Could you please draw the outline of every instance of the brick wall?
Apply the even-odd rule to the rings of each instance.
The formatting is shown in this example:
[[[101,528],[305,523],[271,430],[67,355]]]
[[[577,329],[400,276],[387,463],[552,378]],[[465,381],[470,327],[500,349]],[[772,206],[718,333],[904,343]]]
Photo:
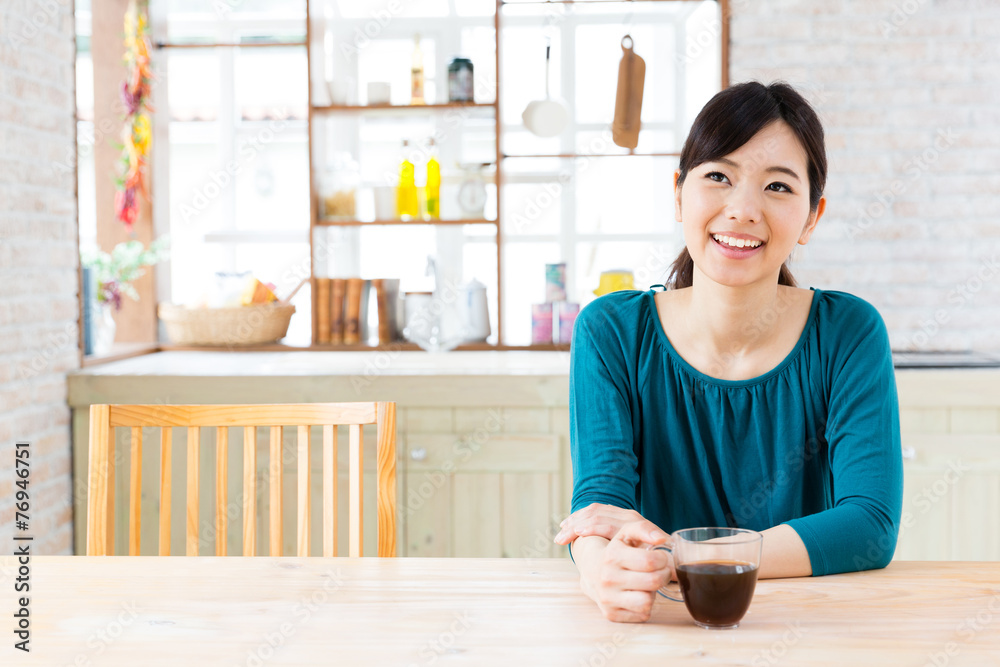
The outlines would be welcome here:
[[[830,162],[827,213],[808,246],[794,257],[793,270],[802,285],[850,291],[872,302],[886,319],[894,349],[1000,351],[1000,39],[1000,1],[990,0],[732,0],[731,73],[732,81],[783,79],[799,87],[816,106],[825,124]]]
[[[71,0],[23,0],[0,3],[0,458],[0,542],[5,552],[12,548],[11,535],[14,531],[14,444],[19,441],[30,442],[30,527],[25,534],[34,536],[33,553],[47,554],[70,553],[72,532],[69,410],[66,403],[66,372],[78,366],[77,241],[75,175],[65,157],[74,154],[74,28]]]

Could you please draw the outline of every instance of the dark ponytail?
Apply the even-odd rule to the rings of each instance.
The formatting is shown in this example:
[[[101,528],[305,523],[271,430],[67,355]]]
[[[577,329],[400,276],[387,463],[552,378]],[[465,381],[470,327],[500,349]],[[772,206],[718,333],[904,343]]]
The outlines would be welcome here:
[[[770,123],[781,119],[788,124],[799,139],[807,155],[810,192],[810,209],[815,212],[822,196],[827,176],[827,162],[822,124],[810,104],[791,86],[780,82],[767,85],[755,81],[735,85],[716,94],[699,113],[694,122],[681,152],[677,187],[681,187],[690,170],[702,164],[719,159],[739,149]],[[664,285],[669,289],[678,289],[691,286],[693,277],[693,261],[685,246],[671,267]],[[780,269],[779,284],[791,286],[797,285],[786,263]]]

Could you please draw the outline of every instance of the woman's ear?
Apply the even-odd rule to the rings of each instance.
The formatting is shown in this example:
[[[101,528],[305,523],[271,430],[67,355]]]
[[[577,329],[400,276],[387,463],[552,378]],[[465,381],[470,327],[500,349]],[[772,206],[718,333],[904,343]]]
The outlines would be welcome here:
[[[682,222],[681,207],[681,185],[679,184],[680,172],[678,169],[674,174],[674,184],[675,206],[675,220],[678,222]]]
[[[825,198],[821,197],[815,211],[811,211],[797,244],[806,245],[817,224],[824,213],[826,202]]]

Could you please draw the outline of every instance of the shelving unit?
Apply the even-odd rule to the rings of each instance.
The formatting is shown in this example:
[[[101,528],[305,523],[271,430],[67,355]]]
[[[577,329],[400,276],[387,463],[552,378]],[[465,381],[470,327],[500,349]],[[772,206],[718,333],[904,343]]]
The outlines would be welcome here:
[[[449,229],[454,229],[454,244],[459,247],[471,239],[482,245],[484,239],[492,239],[496,246],[496,286],[494,292],[492,286],[489,300],[494,336],[489,344],[462,345],[457,349],[565,349],[564,345],[508,345],[504,322],[505,307],[510,310],[507,316],[522,315],[524,306],[515,299],[505,306],[504,293],[505,275],[508,289],[517,289],[513,294],[522,295],[523,280],[519,278],[512,288],[510,274],[514,253],[507,258],[508,266],[504,268],[505,241],[504,230],[506,224],[512,241],[508,240],[508,247],[512,243],[524,249],[522,230],[511,231],[510,220],[516,220],[519,213],[511,207],[510,219],[504,217],[505,186],[521,186],[556,181],[555,174],[563,167],[544,166],[534,177],[532,168],[512,168],[509,161],[529,161],[562,160],[572,172],[574,162],[579,159],[643,158],[674,159],[678,157],[684,122],[679,106],[676,115],[667,114],[667,123],[660,119],[661,134],[667,134],[677,139],[660,139],[644,145],[640,143],[639,150],[617,152],[612,145],[603,150],[586,150],[585,144],[573,143],[584,141],[584,135],[593,127],[584,127],[588,122],[593,126],[595,121],[577,121],[578,125],[574,137],[564,136],[556,143],[538,143],[539,152],[532,151],[534,144],[525,144],[521,138],[508,147],[512,150],[504,152],[505,144],[519,131],[515,126],[505,133],[503,106],[511,104],[513,97],[509,91],[506,97],[502,94],[501,64],[504,60],[503,48],[505,29],[514,30],[523,29],[532,24],[526,20],[526,11],[538,21],[539,28],[543,26],[543,12],[551,12],[580,11],[585,15],[597,5],[620,4],[629,8],[622,10],[622,17],[630,17],[633,11],[639,17],[638,24],[642,22],[643,12],[653,5],[698,5],[698,3],[683,3],[676,0],[644,0],[631,2],[626,0],[588,0],[584,2],[569,0],[548,0],[508,2],[504,0],[496,0],[492,16],[484,15],[469,18],[469,24],[488,31],[487,23],[491,20],[494,41],[493,62],[486,66],[481,53],[476,65],[477,78],[485,71],[496,77],[493,101],[472,103],[452,103],[436,101],[429,104],[412,105],[400,104],[400,98],[393,99],[393,104],[373,105],[359,104],[348,98],[349,104],[330,104],[324,90],[329,63],[323,52],[323,37],[316,30],[323,30],[329,17],[323,10],[331,0],[307,0],[307,23],[306,40],[308,55],[309,103],[308,111],[310,183],[310,251],[313,258],[312,278],[319,277],[316,266],[317,231],[335,232],[343,236],[321,238],[334,238],[333,244],[341,243],[345,238],[357,243],[374,229],[381,228],[397,230],[402,234],[404,229],[418,227],[434,231],[436,242],[440,242]],[[328,164],[327,160],[337,148],[330,148],[331,153],[324,155],[323,142],[317,139],[317,130],[321,125],[332,128],[337,123],[358,123],[357,128],[365,129],[367,121],[403,117],[430,118],[426,125],[437,127],[433,123],[457,111],[468,111],[472,118],[484,120],[473,132],[478,132],[481,147],[489,133],[488,124],[492,122],[494,153],[489,162],[493,168],[489,180],[495,189],[496,197],[495,218],[491,211],[483,218],[465,216],[454,219],[426,220],[422,219],[404,220],[377,218],[359,211],[357,219],[328,219],[321,216],[319,179],[321,171]],[[607,234],[608,226],[601,229],[580,228],[580,230],[567,232],[563,229],[550,234],[544,233],[546,243],[560,244],[562,260],[570,262],[570,266],[581,261],[573,244],[589,244],[593,247],[605,239],[611,243],[629,244],[648,243],[642,236],[648,232],[633,231],[622,234]],[[373,40],[384,38],[399,40],[404,37],[399,28],[405,24],[408,30],[422,33],[425,39],[433,30],[435,20],[431,17],[404,18],[400,17],[395,24],[385,26],[386,32],[372,35]],[[729,3],[725,0],[717,0],[720,22],[722,52],[721,65],[721,87],[728,85],[727,55]],[[678,49],[671,57],[681,58],[685,35],[684,16],[690,16],[694,10],[668,8],[667,15],[683,17],[675,20],[677,41],[673,48]],[[336,346],[317,343],[316,292],[315,288],[312,292],[313,306],[312,330],[313,334],[313,349],[356,349],[350,346]],[[452,54],[445,52],[455,44],[443,47],[435,41],[435,56],[439,63]],[[469,225],[484,226],[482,230],[467,231],[468,236],[462,236],[460,228]],[[560,215],[574,217],[576,204],[571,202]],[[348,144],[359,146],[362,142],[358,129]],[[337,19],[352,22],[362,25],[364,18]],[[683,89],[684,79],[680,73],[675,84]],[[522,341],[524,332],[520,331],[510,339]],[[568,58],[574,57],[570,47],[562,54]],[[415,347],[403,340],[399,349]],[[505,10],[510,11],[509,24],[505,26]],[[488,254],[492,252],[480,245],[478,252]],[[512,327],[524,327],[524,321],[518,320]],[[629,24],[630,18],[621,18],[623,26]],[[358,161],[362,162],[361,156],[349,150]],[[582,289],[576,288],[577,297],[583,293]],[[477,98],[481,99],[481,90],[477,90]],[[443,96],[439,87],[437,98]],[[364,275],[366,279],[380,276]],[[586,213],[585,209],[580,209],[580,214]],[[593,278],[588,276],[588,286]],[[395,68],[401,67],[397,60]],[[569,287],[573,287],[572,276]],[[516,296],[523,302],[524,297]],[[452,34],[451,39],[458,39]]]
[[[334,220],[321,217],[319,209],[318,165],[324,158],[317,154],[316,126],[320,119],[340,114],[375,118],[390,115],[420,115],[450,113],[459,110],[492,110],[494,150],[493,165],[498,166],[503,157],[500,150],[501,131],[499,77],[500,49],[500,12],[501,2],[497,2],[493,17],[493,33],[495,41],[493,68],[496,84],[493,102],[479,103],[437,102],[410,105],[392,104],[367,105],[359,104],[318,104],[313,96],[318,75],[314,60],[314,24],[315,8],[331,0],[307,0],[306,8],[309,97],[308,123],[309,127],[310,200],[310,253],[315,258],[316,230],[322,228],[370,228],[382,226],[403,227],[436,227],[451,228],[468,225],[488,225],[492,227],[496,246],[496,296],[491,300],[492,311],[496,313],[496,344],[479,343],[460,345],[458,349],[498,349],[503,340],[503,328],[501,304],[502,281],[500,274],[502,245],[500,219],[502,205],[500,201],[501,177],[500,169],[496,167],[493,183],[497,193],[496,218],[414,219]],[[318,344],[317,289],[312,289],[312,347],[319,349],[355,349],[359,346]],[[393,347],[419,349],[415,344],[401,341]],[[315,286],[316,273],[313,265],[311,281]],[[360,349],[372,349],[368,345]]]

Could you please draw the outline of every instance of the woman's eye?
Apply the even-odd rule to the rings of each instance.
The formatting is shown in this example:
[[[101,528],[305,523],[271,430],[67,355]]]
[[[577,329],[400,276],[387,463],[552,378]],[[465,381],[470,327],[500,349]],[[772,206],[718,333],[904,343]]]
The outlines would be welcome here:
[[[768,185],[767,189],[774,192],[779,192],[792,193],[791,188],[787,185],[783,183],[779,182],[775,182]]]
[[[716,182],[723,183],[728,181],[728,178],[720,172],[714,171],[706,174],[706,178]]]

